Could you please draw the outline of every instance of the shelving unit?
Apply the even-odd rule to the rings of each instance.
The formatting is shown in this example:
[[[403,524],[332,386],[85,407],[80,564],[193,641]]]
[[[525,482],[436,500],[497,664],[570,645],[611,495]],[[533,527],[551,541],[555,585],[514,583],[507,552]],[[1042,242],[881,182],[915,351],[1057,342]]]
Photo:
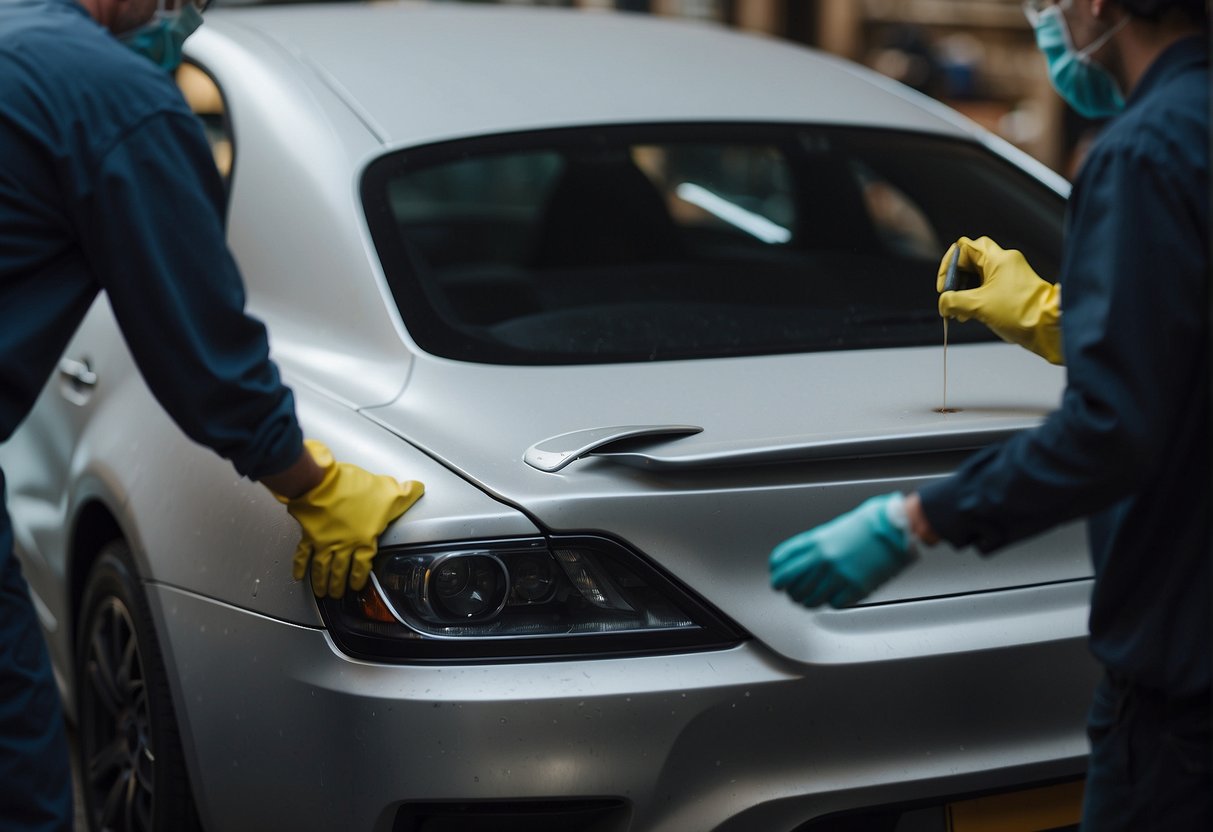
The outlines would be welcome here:
[[[1067,161],[1063,130],[1064,105],[1049,84],[1045,62],[1039,53],[1019,0],[818,0],[820,47],[894,75],[905,65],[906,56],[897,57],[898,41],[915,34],[929,47],[934,73],[924,90],[1058,170],[1065,170]]]

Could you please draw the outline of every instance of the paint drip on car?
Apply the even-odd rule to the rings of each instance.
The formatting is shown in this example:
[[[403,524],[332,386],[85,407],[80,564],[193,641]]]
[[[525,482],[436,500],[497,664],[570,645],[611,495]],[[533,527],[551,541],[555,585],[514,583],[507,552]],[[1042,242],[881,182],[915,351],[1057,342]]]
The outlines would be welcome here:
[[[943,391],[942,406],[938,408],[933,408],[934,412],[940,413],[945,415],[953,413],[960,412],[960,408],[949,408],[947,404],[947,359],[948,337],[948,320],[945,316],[943,319]]]

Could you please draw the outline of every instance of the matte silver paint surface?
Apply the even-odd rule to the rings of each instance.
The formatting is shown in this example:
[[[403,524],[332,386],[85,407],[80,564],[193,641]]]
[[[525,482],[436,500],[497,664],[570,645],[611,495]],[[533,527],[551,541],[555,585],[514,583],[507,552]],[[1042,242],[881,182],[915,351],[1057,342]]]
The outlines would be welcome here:
[[[234,117],[235,161],[229,217],[229,242],[248,283],[248,308],[268,324],[275,361],[321,392],[353,406],[382,403],[395,397],[407,378],[412,356],[361,220],[355,161],[379,150],[378,142],[324,83],[304,64],[263,35],[237,28],[226,37],[220,14],[208,15],[207,23],[188,41],[190,54],[215,75]]]
[[[634,805],[633,830],[789,830],[814,815],[860,806],[996,788],[1072,774],[1081,768],[1087,741],[1078,726],[1087,703],[1089,675],[1081,644],[1065,638],[971,654],[951,649],[907,661],[895,654],[847,664],[814,666],[783,663],[754,641],[728,651],[614,660],[473,666],[395,667],[352,661],[337,653],[323,631],[288,625],[169,587],[155,586],[150,592],[184,709],[205,824],[229,832],[292,828],[388,832],[397,805],[407,800],[489,800],[618,795]],[[960,629],[966,600],[933,603],[942,634]],[[1038,637],[1061,622],[1045,615],[1029,626]]]
[[[286,10],[267,7],[207,18],[216,30],[237,26],[264,31],[285,49],[301,55],[349,100],[387,146],[417,145],[453,137],[582,124],[641,122],[746,121],[799,121],[872,126],[896,126],[941,133],[958,133],[954,123],[898,95],[880,95],[882,108],[869,106],[875,92],[870,75],[843,61],[768,38],[738,34],[717,26],[636,16],[528,9],[471,9],[455,4],[386,4],[385,8],[352,21],[348,6],[322,5]],[[349,40],[332,37],[335,31],[358,34]]]
[[[874,350],[720,360],[572,367],[494,367],[419,356],[410,383],[396,404],[366,412],[502,498],[522,506],[547,529],[563,532],[593,531],[617,535],[673,572],[755,635],[790,658],[814,662],[814,649],[802,634],[806,612],[770,594],[765,559],[776,542],[850,509],[872,494],[913,489],[951,470],[964,456],[962,450],[1038,423],[1057,402],[1064,382],[1063,371],[1014,346],[993,344],[950,348],[949,399],[962,413],[936,414],[942,383],[942,349]],[[939,547],[870,597],[867,604],[1087,579],[1091,573],[1083,531],[1075,524],[985,559]],[[589,419],[598,424],[695,424],[704,431],[645,451],[661,464],[639,468],[614,463],[609,455],[583,458],[554,473],[543,473],[501,449],[525,448],[535,439],[587,427]],[[477,401],[498,402],[489,421],[481,417]],[[783,457],[794,464],[755,464]]]
[[[548,531],[607,533],[642,553],[754,636],[733,650],[640,658],[480,665],[395,666],[350,660],[335,650],[307,588],[289,577],[298,529],[270,495],[182,436],[153,401],[100,299],[63,356],[97,375],[92,387],[56,375],[15,437],[1,448],[17,542],[63,685],[70,686],[73,616],[71,546],[82,510],[103,507],[131,542],[157,618],[194,788],[210,829],[388,830],[396,805],[413,800],[622,797],[635,807],[631,832],[787,830],[820,813],[976,791],[1080,774],[1086,747],[1081,718],[1097,673],[1083,646],[1090,570],[1080,529],[1064,529],[986,560],[940,547],[855,610],[807,612],[767,589],[765,560],[773,543],[884,491],[914,487],[951,471],[974,445],[1038,423],[1057,402],[1064,371],[1003,344],[952,348],[948,400],[964,412],[938,415],[942,357],[937,348],[584,367],[486,367],[433,358],[417,350],[397,313],[362,219],[357,185],[364,165],[389,149],[462,136],[554,126],[677,120],[766,120],[882,126],[966,137],[1009,157],[1064,194],[1062,180],[944,108],[847,63],[761,38],[631,16],[390,3],[212,12],[186,50],[217,77],[237,132],[229,240],[248,281],[250,309],[269,323],[274,355],[295,391],[305,432],[328,443],[338,457],[427,486],[426,496],[384,535],[383,545],[529,537]],[[703,433],[621,451],[606,446],[548,474],[524,462],[525,450],[561,434],[618,425],[702,425]]]

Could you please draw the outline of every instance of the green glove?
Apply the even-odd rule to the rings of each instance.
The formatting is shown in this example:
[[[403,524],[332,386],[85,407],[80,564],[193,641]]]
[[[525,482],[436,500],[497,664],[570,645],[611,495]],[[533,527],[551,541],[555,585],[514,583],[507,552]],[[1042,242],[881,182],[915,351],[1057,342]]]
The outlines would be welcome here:
[[[424,494],[424,485],[416,481],[399,482],[392,477],[372,474],[355,465],[335,462],[330,450],[322,443],[309,439],[304,443],[317,465],[324,470],[324,478],[311,491],[293,499],[275,495],[302,527],[302,536],[293,558],[293,577],[300,581],[310,568],[312,588],[317,597],[342,597],[347,583],[355,591],[362,589],[368,578],[380,536],[389,524],[410,508]]]
[[[905,511],[905,498],[899,492],[869,499],[855,509],[827,523],[783,541],[772,551],[769,561],[772,589],[785,591],[792,599],[808,607],[816,607],[828,602],[834,609],[858,602],[900,571],[914,559]]]
[[[972,317],[985,324],[1003,340],[1022,346],[1056,365],[1063,365],[1060,319],[1060,287],[1049,283],[1037,275],[1019,251],[1003,249],[986,236],[973,240],[962,236],[947,252],[940,265],[937,282],[940,315],[965,321]],[[953,252],[958,246],[960,251],[958,267],[978,272],[981,278],[980,287],[959,291],[943,291],[946,272]]]

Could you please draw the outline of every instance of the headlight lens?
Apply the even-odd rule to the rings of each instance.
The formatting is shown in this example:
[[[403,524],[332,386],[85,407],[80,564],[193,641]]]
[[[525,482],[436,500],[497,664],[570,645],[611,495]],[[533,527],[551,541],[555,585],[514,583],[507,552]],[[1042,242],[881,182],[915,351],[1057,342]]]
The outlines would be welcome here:
[[[452,624],[489,619],[501,612],[506,603],[510,587],[510,579],[504,563],[491,553],[478,551],[443,552],[435,557],[419,556],[400,556],[389,558],[387,568],[381,563],[376,570],[376,578],[381,588],[386,588],[389,601],[394,597],[406,599],[411,608],[421,620],[434,625]]]
[[[742,634],[635,554],[612,541],[595,537],[549,538],[384,550],[376,560],[371,580],[361,593],[348,593],[342,600],[326,599],[320,604],[334,639],[344,651],[360,657],[402,661],[500,659],[611,653],[631,653],[719,647],[738,642]]]

